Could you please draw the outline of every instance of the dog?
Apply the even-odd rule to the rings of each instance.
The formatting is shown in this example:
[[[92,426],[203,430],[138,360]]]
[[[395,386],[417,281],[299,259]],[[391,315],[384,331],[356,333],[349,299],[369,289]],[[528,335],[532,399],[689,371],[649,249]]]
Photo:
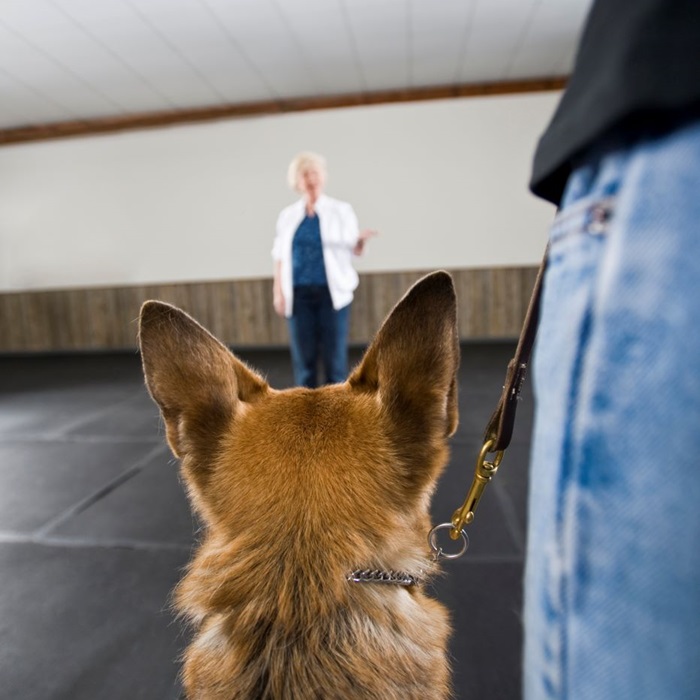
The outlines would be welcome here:
[[[203,524],[202,540],[174,596],[175,606],[196,630],[184,657],[182,679],[189,700],[443,700],[451,695],[447,645],[451,629],[446,608],[426,594],[423,584],[438,571],[427,544],[430,499],[448,456],[447,440],[458,427],[457,376],[459,361],[455,291],[450,275],[440,270],[419,280],[395,306],[346,382],[315,389],[276,390],[186,313],[161,301],[145,301],[140,314],[139,341],[147,389],[160,408],[170,449],[181,462],[181,475],[194,511]]]

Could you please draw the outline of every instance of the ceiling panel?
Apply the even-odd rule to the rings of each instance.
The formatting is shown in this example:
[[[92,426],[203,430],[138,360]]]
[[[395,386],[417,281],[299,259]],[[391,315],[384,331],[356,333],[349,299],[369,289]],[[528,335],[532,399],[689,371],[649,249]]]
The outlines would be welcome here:
[[[170,109],[210,104],[217,99],[216,94],[168,44],[147,22],[139,12],[139,6],[120,0],[107,0],[103,3],[80,0],[59,0],[58,4],[104,53],[108,53],[123,65],[135,90],[146,90],[152,95],[151,99],[163,109]]]
[[[239,48],[264,88],[269,99],[318,94],[318,81],[309,63],[276,4],[270,0],[238,0],[234,3],[227,0],[200,0],[214,12],[232,40]]]
[[[409,0],[384,0],[374,3],[369,0],[344,0],[348,25],[351,32],[367,90],[401,89],[410,86],[410,23]]]
[[[435,4],[427,2],[413,2],[410,7],[411,48],[410,67],[411,86],[422,86],[454,83],[457,76],[471,28],[477,0],[447,0],[440,3],[440,13],[435,12]]]
[[[344,4],[338,0],[309,0],[301,11],[294,4],[279,2],[277,6],[281,17],[297,44],[299,53],[313,74],[317,86],[318,94],[337,94],[341,92],[360,92],[366,89],[362,68],[360,63],[352,30]]]
[[[463,56],[459,77],[460,82],[477,82],[480,75],[487,81],[508,80],[512,61],[526,32],[539,0],[521,0],[515,3],[510,0],[488,0],[488,2],[478,2],[475,8],[468,40]]]
[[[40,45],[33,42],[8,24],[0,23],[0,66],[5,74],[11,77],[72,117],[93,116],[123,112],[123,106],[86,81],[66,64],[57,59]],[[4,104],[6,98],[3,96],[0,104]]]
[[[61,106],[56,104],[49,100],[42,94],[37,92],[31,87],[20,82],[14,77],[0,70],[0,95],[2,95],[2,101],[0,109],[0,129],[10,128],[19,124],[27,124],[32,125],[74,118],[74,115]]]
[[[543,74],[566,73],[570,72],[574,49],[580,29],[585,17],[585,3],[574,3],[573,0],[542,0],[536,6],[511,62],[509,73],[510,77],[517,78]]]
[[[106,116],[121,116],[329,95],[355,95],[380,91],[560,76],[571,69],[575,45],[591,0],[0,0],[0,125],[1,129]]]

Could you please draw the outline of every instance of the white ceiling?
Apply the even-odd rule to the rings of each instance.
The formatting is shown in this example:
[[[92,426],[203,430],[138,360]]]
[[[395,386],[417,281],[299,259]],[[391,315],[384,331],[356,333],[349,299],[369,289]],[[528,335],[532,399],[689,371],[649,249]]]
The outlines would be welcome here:
[[[577,38],[591,0],[0,0],[0,129],[5,129],[96,118],[295,98],[555,77],[568,74]]]

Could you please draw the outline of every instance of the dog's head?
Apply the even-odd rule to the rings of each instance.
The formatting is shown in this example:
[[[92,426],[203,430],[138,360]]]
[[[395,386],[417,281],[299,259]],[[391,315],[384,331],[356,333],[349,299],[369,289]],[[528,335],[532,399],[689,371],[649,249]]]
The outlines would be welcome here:
[[[435,482],[447,459],[446,439],[457,427],[457,373],[459,358],[454,287],[448,273],[436,272],[416,283],[390,313],[359,364],[345,383],[316,389],[275,390],[183,311],[164,303],[149,300],[142,307],[139,334],[147,387],[161,409],[171,450],[179,459],[191,502],[204,524],[204,546],[215,552],[229,551],[237,563],[228,565],[225,585],[207,600],[227,606],[274,581],[298,580],[300,571],[311,585],[335,588],[341,597],[347,571],[358,568],[413,569],[426,566],[428,507]]]

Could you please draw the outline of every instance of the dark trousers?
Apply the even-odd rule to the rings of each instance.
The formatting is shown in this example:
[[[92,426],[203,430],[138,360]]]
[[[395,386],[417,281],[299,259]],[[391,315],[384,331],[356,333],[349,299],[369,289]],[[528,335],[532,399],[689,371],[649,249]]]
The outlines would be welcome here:
[[[350,304],[339,310],[334,310],[330,294],[327,286],[309,286],[294,287],[293,310],[292,316],[288,319],[295,384],[313,389],[318,386],[318,378],[317,369],[319,358],[323,360],[326,384],[343,382],[347,377],[347,342],[350,313]]]

